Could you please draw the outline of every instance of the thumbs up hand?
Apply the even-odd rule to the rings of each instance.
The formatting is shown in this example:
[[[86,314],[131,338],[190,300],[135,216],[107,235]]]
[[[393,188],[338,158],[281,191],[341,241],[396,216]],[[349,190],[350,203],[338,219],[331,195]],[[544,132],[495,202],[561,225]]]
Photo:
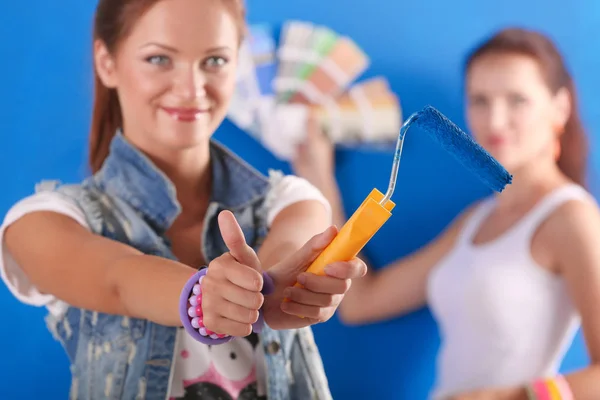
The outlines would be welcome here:
[[[247,336],[253,331],[253,324],[259,322],[259,310],[262,306],[264,301],[263,291],[271,291],[272,282],[265,281],[263,273],[259,259],[255,252],[246,242],[242,230],[231,212],[223,210],[218,217],[219,226],[222,236],[229,251],[211,262],[202,283],[202,306],[204,327],[218,334],[225,334],[231,336]]]
[[[260,310],[264,303],[264,317],[272,329],[294,329],[326,321],[331,318],[349,287],[352,279],[362,277],[366,272],[366,265],[359,259],[334,263],[328,266],[325,277],[304,272],[308,267],[337,234],[337,229],[331,228],[315,236],[296,252],[271,267],[268,274],[263,272],[259,258],[253,249],[247,245],[242,231],[233,214],[227,210],[219,214],[218,221],[222,236],[229,251],[211,262],[202,281],[202,317],[204,326],[211,332],[233,336],[248,336],[253,330],[258,332],[263,322]],[[295,282],[301,282],[303,288],[293,287]],[[266,303],[264,294],[268,295]]]

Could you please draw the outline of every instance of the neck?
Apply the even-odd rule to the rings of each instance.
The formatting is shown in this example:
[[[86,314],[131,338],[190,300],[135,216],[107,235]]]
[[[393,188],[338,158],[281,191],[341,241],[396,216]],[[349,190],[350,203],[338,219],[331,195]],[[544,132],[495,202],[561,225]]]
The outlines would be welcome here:
[[[565,181],[565,177],[553,160],[533,160],[513,173],[513,181],[502,193],[497,195],[498,209],[510,209],[528,205],[531,201],[544,195],[560,183]]]
[[[210,164],[210,147],[208,141],[205,146],[177,152],[177,154],[163,154],[151,156],[152,160],[161,171],[169,178],[176,188],[177,194],[177,198],[182,208],[182,214],[188,216],[203,213],[207,206],[210,198],[212,179]]]

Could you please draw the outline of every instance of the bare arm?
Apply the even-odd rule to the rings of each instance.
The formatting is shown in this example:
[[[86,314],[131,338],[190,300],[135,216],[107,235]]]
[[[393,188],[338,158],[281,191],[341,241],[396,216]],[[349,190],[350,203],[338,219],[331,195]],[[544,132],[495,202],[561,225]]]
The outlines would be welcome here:
[[[326,174],[322,174],[318,181],[315,181],[310,182],[316,186],[321,192],[330,204],[332,213],[332,220],[334,225],[336,225],[340,230],[347,220],[346,214],[343,205],[342,199],[338,185],[333,174],[330,175]]]
[[[426,301],[426,291],[427,279],[430,271],[451,249],[460,230],[464,219],[471,211],[467,211],[433,242],[415,253],[391,264],[378,271],[369,270],[365,277],[353,281],[351,288],[340,305],[338,313],[341,319],[348,324],[358,324],[374,322],[398,316],[422,307]],[[332,210],[334,223],[340,228],[346,221],[338,186],[332,174],[320,173],[311,175],[313,179],[313,184],[320,190],[330,203]]]
[[[70,218],[53,212],[36,212],[24,216],[7,228],[4,239],[8,250],[32,282],[43,292],[51,294],[74,306],[101,312],[147,319],[165,325],[176,326],[181,325],[178,310],[179,293],[195,270],[184,265],[167,259],[145,255],[131,247],[91,233]]]
[[[600,212],[594,205],[580,202],[569,202],[556,215],[548,220],[548,231],[552,232],[552,241],[550,248],[555,249],[559,270],[566,282],[570,292],[571,297],[581,316],[583,330],[590,358],[590,366],[580,371],[567,375],[566,378],[572,389],[575,398],[579,400],[588,400],[600,398],[600,315],[597,311],[600,307],[600,247],[597,242],[600,237]]]
[[[358,324],[375,322],[399,316],[417,309],[425,305],[426,297],[427,278],[431,270],[453,247],[464,220],[471,211],[467,211],[453,222],[450,227],[432,242],[418,251],[377,271],[370,270],[364,278],[354,281],[352,286],[339,308],[341,320],[349,324]]]
[[[260,259],[264,269],[268,269],[281,260],[292,255],[314,236],[326,230],[331,224],[326,208],[319,201],[307,200],[292,204],[281,211],[277,216],[273,222],[268,235],[258,252],[259,259]]]

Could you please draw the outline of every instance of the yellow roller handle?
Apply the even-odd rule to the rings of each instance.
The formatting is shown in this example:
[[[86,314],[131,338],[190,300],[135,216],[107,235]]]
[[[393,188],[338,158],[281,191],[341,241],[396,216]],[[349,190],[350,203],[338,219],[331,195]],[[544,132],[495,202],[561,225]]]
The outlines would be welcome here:
[[[349,261],[356,257],[358,254],[389,218],[392,210],[396,204],[389,199],[385,205],[378,204],[383,200],[384,196],[379,190],[373,189],[369,195],[351,217],[344,225],[337,235],[332,241],[321,253],[309,267],[306,272],[312,273],[318,275],[325,275],[324,269],[328,265],[335,262],[344,261]],[[294,287],[303,287],[297,282]]]

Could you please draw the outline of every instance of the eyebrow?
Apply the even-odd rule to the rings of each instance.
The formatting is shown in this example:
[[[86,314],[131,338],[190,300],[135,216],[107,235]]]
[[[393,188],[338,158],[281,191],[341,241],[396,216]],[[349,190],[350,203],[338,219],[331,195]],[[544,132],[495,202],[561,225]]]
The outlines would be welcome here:
[[[216,46],[218,47],[214,47],[207,50],[207,53],[211,53],[221,51],[227,50],[228,51],[232,49],[228,46]]]
[[[174,47],[163,44],[156,42],[149,42],[139,47],[142,48],[153,46],[160,47],[171,52],[176,53],[179,51]],[[226,50],[230,50],[230,46],[216,46],[218,47],[214,47],[207,50],[206,53],[211,53]]]
[[[147,47],[153,46],[160,47],[171,52],[177,53],[179,51],[173,47],[163,44],[155,42],[150,42],[140,46],[140,49]]]

